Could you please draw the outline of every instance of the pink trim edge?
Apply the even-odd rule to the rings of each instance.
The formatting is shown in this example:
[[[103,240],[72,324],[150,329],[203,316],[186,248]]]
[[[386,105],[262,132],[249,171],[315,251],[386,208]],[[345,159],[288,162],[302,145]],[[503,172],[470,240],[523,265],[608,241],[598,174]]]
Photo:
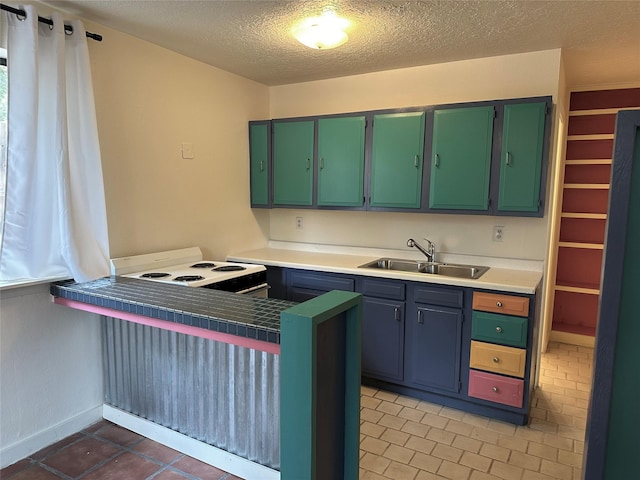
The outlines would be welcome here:
[[[59,297],[54,297],[53,303],[75,309],[112,317],[136,323],[198,337],[235,345],[274,354],[280,354],[280,345],[275,343],[267,342],[205,329],[152,318],[99,306],[87,304],[72,300]]]

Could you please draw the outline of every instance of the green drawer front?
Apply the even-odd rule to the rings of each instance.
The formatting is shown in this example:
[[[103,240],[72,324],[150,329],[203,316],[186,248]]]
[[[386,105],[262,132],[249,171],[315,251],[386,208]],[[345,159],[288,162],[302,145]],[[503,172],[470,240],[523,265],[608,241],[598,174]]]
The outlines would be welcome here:
[[[472,339],[518,347],[526,347],[527,343],[527,318],[489,313],[485,312],[473,311],[472,318]]]

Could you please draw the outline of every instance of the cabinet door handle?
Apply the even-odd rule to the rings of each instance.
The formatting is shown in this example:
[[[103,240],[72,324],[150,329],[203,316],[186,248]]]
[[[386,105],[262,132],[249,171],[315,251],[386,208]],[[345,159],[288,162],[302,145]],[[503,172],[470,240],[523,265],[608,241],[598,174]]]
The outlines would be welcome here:
[[[321,170],[324,169],[324,159],[322,156],[320,159],[320,168]]]
[[[264,170],[264,164],[263,160],[260,160],[260,171],[263,172]]]
[[[417,320],[418,324],[423,324],[424,322],[422,312],[421,310],[418,310],[417,315]]]
[[[414,165],[417,169],[419,166],[419,155],[416,154],[414,158]]]
[[[504,304],[500,301],[497,301],[496,304],[497,307],[501,308],[503,305]]]
[[[505,155],[505,162],[507,166],[511,166],[512,162],[511,159],[511,155],[509,151],[507,151]]]
[[[502,333],[503,331],[502,327],[498,326],[497,326],[495,330],[496,330],[497,333]]]
[[[434,164],[436,168],[439,168],[440,164],[440,159],[439,154],[436,153],[435,156],[434,160]]]
[[[395,307],[394,310],[394,318],[396,321],[400,321],[400,312],[398,307]]]
[[[306,163],[306,170],[310,170],[310,158],[307,158]]]
[[[498,357],[493,357],[493,359],[492,359],[494,363],[499,363],[499,361],[500,361]]]

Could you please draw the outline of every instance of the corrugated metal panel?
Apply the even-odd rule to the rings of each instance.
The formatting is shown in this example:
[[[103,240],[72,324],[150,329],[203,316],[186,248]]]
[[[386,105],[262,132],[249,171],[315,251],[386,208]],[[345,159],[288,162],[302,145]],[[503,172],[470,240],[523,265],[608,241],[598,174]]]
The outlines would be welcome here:
[[[271,468],[280,469],[279,451],[280,438],[279,423],[279,356],[267,353],[129,322],[110,317],[103,317],[103,349],[105,376],[105,403]]]

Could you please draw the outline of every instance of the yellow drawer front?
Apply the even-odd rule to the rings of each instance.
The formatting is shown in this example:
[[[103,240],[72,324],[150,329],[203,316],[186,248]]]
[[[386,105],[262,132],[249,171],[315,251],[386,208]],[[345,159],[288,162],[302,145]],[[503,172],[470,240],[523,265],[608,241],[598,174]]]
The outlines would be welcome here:
[[[523,378],[525,369],[526,357],[526,350],[522,349],[502,346],[476,341],[471,341],[470,367],[472,368],[504,374]]]
[[[474,292],[472,307],[475,310],[527,317],[529,312],[529,299],[524,297],[513,296],[501,294],[493,294],[481,292]]]

